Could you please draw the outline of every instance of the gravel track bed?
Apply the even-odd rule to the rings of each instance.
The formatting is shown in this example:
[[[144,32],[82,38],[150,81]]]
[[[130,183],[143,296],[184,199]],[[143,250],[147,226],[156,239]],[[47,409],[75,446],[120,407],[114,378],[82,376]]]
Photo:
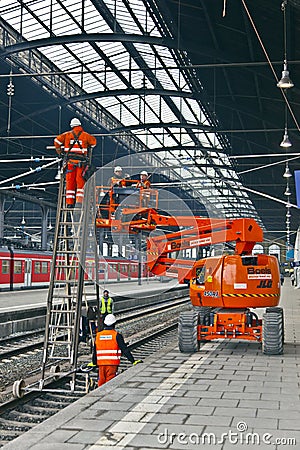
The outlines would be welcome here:
[[[26,378],[40,370],[42,359],[42,349],[37,349],[20,356],[14,356],[8,359],[3,360],[0,364],[0,404],[8,400],[12,397],[11,388],[9,393],[7,388],[12,385],[15,380]],[[172,320],[176,320],[182,311],[190,309],[188,304],[185,306],[179,306],[163,312],[159,312],[140,318],[131,320],[117,327],[118,331],[124,334],[125,340],[130,343],[132,336],[137,335],[140,337],[147,334],[148,331],[154,328],[164,327],[164,324]],[[87,344],[81,343],[79,347],[79,356],[86,355],[88,361],[90,357],[90,349]]]

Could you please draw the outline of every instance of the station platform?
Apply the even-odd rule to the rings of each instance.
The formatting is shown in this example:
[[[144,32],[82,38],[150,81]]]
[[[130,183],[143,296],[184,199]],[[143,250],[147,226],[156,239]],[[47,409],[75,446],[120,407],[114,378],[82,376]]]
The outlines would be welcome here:
[[[164,349],[147,358],[143,364],[132,367],[103,386],[95,390],[15,440],[4,446],[4,450],[76,450],[125,449],[129,450],[170,448],[175,450],[190,449],[258,449],[300,448],[300,291],[294,289],[287,278],[283,287],[281,304],[285,311],[285,346],[283,355],[275,356],[262,355],[260,343],[221,340],[203,344],[199,352],[192,354],[183,354],[178,351],[177,342],[172,342]]]
[[[154,295],[160,292],[168,291],[170,288],[178,286],[179,288],[184,286],[178,284],[177,280],[172,280],[168,283],[159,281],[159,279],[143,279],[140,286],[137,281],[139,280],[118,282],[102,285],[100,285],[100,293],[102,293],[104,289],[108,289],[112,297],[119,296],[125,296],[129,297],[138,295],[141,293],[146,296]],[[48,290],[42,289],[34,289],[32,290],[25,290],[0,292],[0,313],[15,311],[25,309],[45,307],[47,303],[47,298]],[[89,290],[94,291],[93,286],[90,286]]]

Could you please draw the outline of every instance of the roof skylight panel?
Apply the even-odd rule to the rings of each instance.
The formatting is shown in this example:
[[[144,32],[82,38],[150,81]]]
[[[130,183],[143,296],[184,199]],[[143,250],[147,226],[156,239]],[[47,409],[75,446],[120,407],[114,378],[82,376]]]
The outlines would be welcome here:
[[[57,62],[58,61],[61,59],[63,63],[63,61],[66,54],[66,49],[61,45],[57,45],[55,46],[43,47],[42,51],[45,56],[52,62],[54,62],[54,58]],[[77,64],[75,65],[78,65],[78,61]]]
[[[88,60],[92,61],[99,57],[98,53],[95,51],[89,43],[74,43],[72,44],[67,44],[67,48],[72,52],[84,63]]]
[[[110,59],[118,68],[119,69],[125,68],[127,67],[128,69],[128,55],[127,51],[123,48],[122,50],[114,55],[111,55]]]
[[[177,87],[170,78],[166,71],[160,70],[155,72],[154,72],[157,79],[161,85],[164,89],[177,90]]]
[[[0,12],[1,14],[5,14],[6,12],[10,12],[14,10],[15,9],[19,9],[20,7],[20,6],[19,2],[11,0],[1,0],[0,8]]]
[[[136,33],[140,33],[140,31],[134,21],[131,15],[126,7],[123,2],[124,1],[106,0],[106,5],[109,9],[112,14],[116,19],[116,20],[120,25],[122,22],[123,26],[129,27],[127,26],[129,26],[132,31],[130,31],[131,33],[135,32]]]

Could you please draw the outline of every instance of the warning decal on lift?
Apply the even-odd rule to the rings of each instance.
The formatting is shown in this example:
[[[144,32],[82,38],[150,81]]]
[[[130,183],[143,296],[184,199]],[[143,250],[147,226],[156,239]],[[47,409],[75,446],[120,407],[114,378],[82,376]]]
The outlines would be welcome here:
[[[270,274],[248,274],[248,279],[272,279],[272,275]]]
[[[248,279],[272,279],[272,277],[271,270],[268,268],[263,268],[261,269],[252,267],[248,267],[247,271],[248,275]]]

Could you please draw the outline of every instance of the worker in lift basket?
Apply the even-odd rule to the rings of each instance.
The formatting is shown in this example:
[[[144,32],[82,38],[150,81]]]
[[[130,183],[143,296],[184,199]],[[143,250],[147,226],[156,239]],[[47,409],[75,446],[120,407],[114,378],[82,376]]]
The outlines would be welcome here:
[[[114,175],[109,179],[108,183],[112,188],[112,186],[123,187],[126,185],[123,175],[123,171],[122,167],[118,166],[117,165],[114,169]]]
[[[96,138],[83,130],[80,120],[76,118],[73,118],[70,123],[71,130],[57,136],[54,141],[55,148],[58,154],[62,154],[62,147],[64,147],[64,155],[66,159],[66,201],[67,207],[74,207],[75,202],[81,205],[83,203],[84,187],[85,182],[84,175],[91,161],[91,156],[92,150],[96,145]]]
[[[127,346],[122,335],[115,330],[116,318],[113,314],[109,314],[105,317],[104,324],[104,329],[96,334],[95,345],[93,356],[93,364],[98,366],[98,386],[102,385],[116,376],[120,362],[121,354],[125,355],[128,360],[134,365],[143,362],[142,360],[135,360]]]

